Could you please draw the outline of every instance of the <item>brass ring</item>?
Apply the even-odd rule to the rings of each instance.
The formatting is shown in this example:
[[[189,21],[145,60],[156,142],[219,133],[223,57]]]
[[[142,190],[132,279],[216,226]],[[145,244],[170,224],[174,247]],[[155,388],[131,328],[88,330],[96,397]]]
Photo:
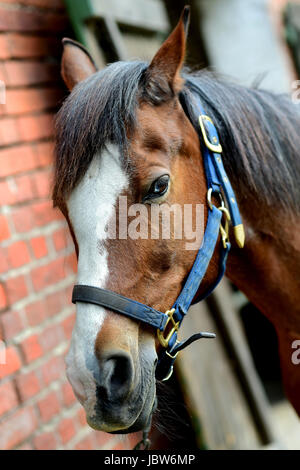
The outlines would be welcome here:
[[[211,199],[213,194],[217,192],[214,192],[212,188],[209,188],[207,194],[207,199],[208,205],[211,211],[213,209],[213,205]],[[216,193],[218,194],[220,200],[221,206],[219,207],[224,208],[225,206],[225,205],[223,197],[221,192]]]

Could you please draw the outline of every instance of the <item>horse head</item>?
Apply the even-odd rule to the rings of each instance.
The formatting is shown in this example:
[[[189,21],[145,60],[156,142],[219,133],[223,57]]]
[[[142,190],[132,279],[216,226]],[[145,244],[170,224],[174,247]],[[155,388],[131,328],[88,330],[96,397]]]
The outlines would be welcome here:
[[[117,62],[98,72],[91,57],[80,44],[65,39],[62,66],[62,75],[71,93],[63,105],[57,120],[56,169],[53,198],[67,219],[78,257],[78,284],[106,289],[149,306],[161,312],[169,310],[178,296],[194,262],[202,240],[208,214],[206,199],[207,186],[198,135],[183,107],[179,96],[185,85],[181,74],[185,53],[189,11],[186,7],[177,26],[155,55],[150,64],[143,62]],[[85,409],[88,421],[92,427],[108,432],[133,432],[147,427],[156,402],[156,381],[155,374],[158,356],[162,347],[155,329],[145,323],[115,312],[107,307],[78,301],[75,326],[67,359],[67,374],[77,397]],[[175,221],[176,209],[179,213],[185,205],[191,208],[201,205],[202,211],[198,218],[193,210],[188,226],[198,233],[177,235],[178,224],[173,225],[166,237],[162,232],[162,216],[158,217],[156,226],[152,215],[163,206],[173,208],[170,218]],[[198,294],[208,288],[218,275],[219,251],[215,250]],[[138,221],[133,217],[139,207]],[[139,225],[139,237],[133,229]],[[128,235],[131,221],[132,235]],[[195,243],[189,244],[193,235]]]

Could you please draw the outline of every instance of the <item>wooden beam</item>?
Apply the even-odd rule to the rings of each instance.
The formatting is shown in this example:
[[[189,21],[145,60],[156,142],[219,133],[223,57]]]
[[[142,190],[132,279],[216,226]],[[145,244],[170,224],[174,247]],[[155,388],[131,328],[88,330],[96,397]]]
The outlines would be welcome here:
[[[254,418],[261,433],[264,444],[270,444],[276,441],[277,438],[271,418],[269,404],[265,392],[254,365],[251,353],[248,346],[246,337],[238,315],[238,311],[234,307],[232,299],[232,293],[228,283],[225,279],[208,299],[208,304],[213,313],[217,318],[224,334],[224,339],[236,363],[237,370],[247,398],[249,402]]]

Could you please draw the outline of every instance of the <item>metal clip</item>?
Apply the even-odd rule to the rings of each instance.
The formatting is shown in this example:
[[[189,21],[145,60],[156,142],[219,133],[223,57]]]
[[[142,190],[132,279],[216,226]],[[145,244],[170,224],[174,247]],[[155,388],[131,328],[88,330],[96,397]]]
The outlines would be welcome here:
[[[157,335],[160,343],[164,348],[168,348],[169,342],[174,333],[179,330],[179,325],[180,321],[176,322],[175,321],[173,317],[175,311],[174,307],[173,309],[166,311],[165,313],[168,317],[165,327],[163,331],[157,330]],[[172,327],[170,331],[166,337],[164,337],[164,333],[170,321],[171,321],[173,326]]]
[[[225,223],[223,227],[222,222],[220,224],[220,231],[223,244],[223,245],[225,249],[227,248],[227,244],[229,241],[229,222],[231,219],[230,214],[228,210],[225,206],[220,206],[218,209],[225,214]]]
[[[214,190],[211,188],[209,188],[207,194],[207,199],[208,205],[211,211],[213,209],[212,198],[213,193],[216,193],[218,196],[220,200],[220,203],[222,208],[226,206],[225,205],[223,197],[221,192],[212,191]]]
[[[161,381],[164,382],[169,380],[173,373],[174,368],[173,365],[172,365],[169,370],[168,373]]]
[[[209,116],[205,115],[199,115],[199,123],[200,127],[206,147],[210,150],[215,153],[222,153],[222,147],[220,143],[216,143],[216,144],[210,142],[208,138],[206,129],[204,124],[204,120],[208,121],[213,125],[214,125],[212,120]]]

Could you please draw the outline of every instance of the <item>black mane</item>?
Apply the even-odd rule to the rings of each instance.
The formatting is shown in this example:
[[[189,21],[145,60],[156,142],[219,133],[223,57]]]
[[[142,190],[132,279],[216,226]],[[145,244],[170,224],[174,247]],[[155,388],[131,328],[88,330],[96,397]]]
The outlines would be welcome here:
[[[293,213],[300,210],[300,186],[299,182],[300,170],[300,110],[287,95],[280,95],[261,90],[242,87],[238,85],[225,82],[205,71],[194,74],[186,72],[183,76],[186,81],[182,94],[187,102],[190,91],[198,94],[208,115],[213,119],[219,134],[223,149],[224,165],[234,187],[240,188],[244,198],[250,198],[260,204],[266,204]],[[143,82],[148,63],[136,61],[134,62],[117,62],[98,72],[83,82],[77,85],[62,107],[57,118],[55,184],[53,194],[54,203],[59,204],[72,190],[86,171],[94,155],[102,149],[108,141],[118,144],[123,151],[125,165],[127,137],[135,126],[135,114],[139,99],[143,92]]]
[[[207,114],[211,116],[218,131],[223,150],[222,156],[226,170],[234,188],[239,188],[239,195],[257,202],[257,205],[264,204],[273,207],[273,211],[278,208],[288,211],[292,214],[300,210],[300,106],[293,103],[288,95],[284,94],[279,95],[268,91],[244,87],[219,80],[207,73],[199,73],[186,76],[186,86],[183,94],[188,95],[188,90],[198,94]]]
[[[99,71],[77,85],[64,103],[57,116],[56,123],[55,173],[53,197],[54,205],[59,205],[74,188],[86,171],[95,154],[101,151],[108,142],[116,143],[122,150],[122,155],[126,158],[127,135],[135,128],[135,114],[138,103],[140,81],[147,67],[148,63],[137,62],[116,62]]]

